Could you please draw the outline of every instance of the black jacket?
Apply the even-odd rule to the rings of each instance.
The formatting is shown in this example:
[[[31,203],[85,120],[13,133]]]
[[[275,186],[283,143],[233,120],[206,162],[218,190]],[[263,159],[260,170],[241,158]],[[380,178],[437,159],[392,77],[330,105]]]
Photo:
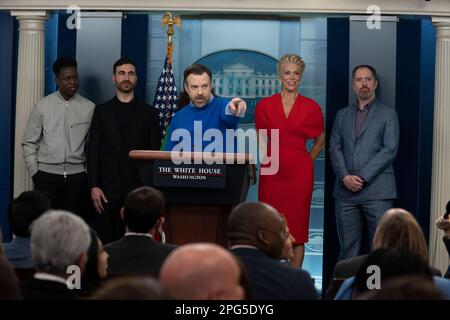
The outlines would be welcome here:
[[[43,280],[33,278],[27,282],[22,286],[22,293],[25,300],[74,300],[78,299],[76,289],[70,290],[68,288],[65,284],[53,281]]]
[[[307,272],[300,269],[296,269],[275,259],[270,258],[262,251],[258,249],[246,248],[236,248],[231,250],[234,255],[239,258],[245,267],[247,272],[249,285],[253,299],[258,300],[310,300],[318,298],[312,279]]]
[[[111,275],[140,275],[139,274],[157,277],[161,266],[166,257],[177,247],[173,245],[160,243],[149,237],[138,235],[128,235],[117,241],[109,244],[104,247],[109,256],[108,265],[108,274]]]
[[[121,199],[132,190],[143,185],[139,175],[135,161],[129,158],[129,152],[136,149],[147,150],[159,150],[161,143],[161,131],[159,125],[159,119],[156,109],[145,103],[136,101],[136,111],[127,137],[122,137],[120,133],[119,124],[117,113],[117,106],[118,100],[115,96],[113,99],[97,106],[94,111],[88,142],[87,163],[87,167],[89,187],[100,187],[103,191],[108,199]]]

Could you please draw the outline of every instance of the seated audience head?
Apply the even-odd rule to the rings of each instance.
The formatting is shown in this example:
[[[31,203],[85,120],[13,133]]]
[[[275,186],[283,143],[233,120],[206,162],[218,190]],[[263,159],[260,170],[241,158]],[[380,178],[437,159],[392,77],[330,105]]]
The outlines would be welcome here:
[[[154,235],[155,231],[164,223],[163,210],[164,212],[165,202],[163,194],[158,190],[151,187],[141,187],[132,191],[127,195],[124,206],[121,210],[121,216],[125,223],[128,232],[147,233]]]
[[[182,246],[174,250],[167,258],[163,264],[160,271],[160,281],[172,298],[186,300],[241,300],[244,296],[244,291],[240,284],[240,269],[238,264],[232,254],[218,245],[206,243],[195,243]]]
[[[118,277],[120,278],[115,278],[108,281],[91,296],[91,299],[96,300],[163,300],[168,299],[168,295],[156,279],[145,277]]]
[[[50,210],[42,215],[33,222],[31,229],[31,252],[33,264],[35,268],[38,272],[42,272],[61,275],[60,276],[67,277],[67,268],[72,265],[78,265],[83,273],[87,258],[87,253],[91,240],[89,229],[88,225],[79,217],[74,214],[61,210]]]
[[[403,209],[398,208],[394,208],[386,211],[380,220],[373,239],[373,248],[403,248],[407,249],[421,257],[424,261],[428,261],[428,254],[427,243],[421,228],[412,214]]]
[[[381,248],[373,251],[360,267],[355,277],[353,294],[356,295],[362,294],[368,290],[368,283],[372,283],[372,280],[376,280],[373,276],[375,271],[372,270],[373,266],[377,266],[377,270],[379,270],[380,282],[381,289],[384,285],[384,281],[406,275],[421,275],[432,281],[432,273],[426,262],[420,256],[405,248]]]
[[[235,207],[231,213],[228,222],[228,227],[227,236],[231,246],[240,245],[248,245],[257,247],[271,257],[278,260],[281,259],[284,247],[289,235],[286,231],[286,220],[278,213],[276,209],[267,204],[260,202],[256,203],[243,203]]]
[[[436,286],[432,280],[425,276],[421,275],[408,275],[406,276],[402,276],[391,279],[384,282],[380,290],[370,290],[358,297],[358,300],[444,300],[442,293]]]
[[[20,290],[19,281],[15,273],[13,266],[8,262],[6,258],[0,256],[0,301],[5,300],[17,300],[22,299]]]
[[[99,281],[103,279],[107,276],[108,260],[109,256],[107,252],[104,250],[103,245],[96,232],[92,229],[90,229],[91,242],[87,253],[87,258],[88,258],[83,276],[87,281]]]
[[[19,237],[30,238],[30,227],[31,223],[45,212],[50,209],[50,201],[47,194],[36,191],[25,191],[12,201],[9,207],[9,219],[12,231],[17,236]]]

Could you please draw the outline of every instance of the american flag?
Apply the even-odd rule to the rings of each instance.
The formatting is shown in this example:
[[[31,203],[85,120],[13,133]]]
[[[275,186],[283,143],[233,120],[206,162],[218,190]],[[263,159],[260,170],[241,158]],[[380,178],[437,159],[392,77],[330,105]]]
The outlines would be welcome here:
[[[163,69],[158,81],[158,85],[155,94],[153,102],[153,106],[158,110],[159,116],[159,121],[160,127],[162,131],[162,137],[164,137],[166,130],[177,107],[178,99],[177,91],[174,78],[174,74],[170,63],[166,57]]]

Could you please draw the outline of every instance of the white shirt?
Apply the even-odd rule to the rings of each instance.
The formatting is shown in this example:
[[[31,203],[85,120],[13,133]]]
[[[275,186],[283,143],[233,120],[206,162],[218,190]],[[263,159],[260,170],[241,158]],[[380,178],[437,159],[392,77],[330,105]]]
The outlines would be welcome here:
[[[259,250],[260,249],[255,246],[247,245],[235,245],[233,246],[232,246],[229,248],[230,250],[242,248],[246,248]]]
[[[130,232],[126,232],[124,236],[145,236],[149,237],[153,239],[152,235],[147,233],[142,233]]]
[[[34,278],[40,280],[57,282],[67,285],[67,280],[64,278],[51,274],[40,272],[38,272],[34,274]]]

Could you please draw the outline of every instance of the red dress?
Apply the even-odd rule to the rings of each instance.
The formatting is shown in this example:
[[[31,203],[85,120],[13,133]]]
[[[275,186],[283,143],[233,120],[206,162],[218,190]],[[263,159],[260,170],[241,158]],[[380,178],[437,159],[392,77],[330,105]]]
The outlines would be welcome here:
[[[255,128],[260,129],[267,129],[268,139],[268,156],[274,158],[270,153],[271,143],[275,143],[275,137],[272,138],[270,129],[279,129],[279,168],[277,173],[272,175],[259,175],[259,200],[269,204],[275,208],[286,217],[288,225],[292,234],[296,239],[296,244],[302,244],[308,242],[308,235],[310,212],[310,207],[313,189],[314,177],[313,162],[306,148],[306,140],[318,137],[323,131],[323,115],[319,105],[313,99],[298,95],[289,114],[286,118],[283,108],[281,94],[276,94],[260,101],[256,107],[255,114]],[[270,163],[261,167],[271,167]]]

